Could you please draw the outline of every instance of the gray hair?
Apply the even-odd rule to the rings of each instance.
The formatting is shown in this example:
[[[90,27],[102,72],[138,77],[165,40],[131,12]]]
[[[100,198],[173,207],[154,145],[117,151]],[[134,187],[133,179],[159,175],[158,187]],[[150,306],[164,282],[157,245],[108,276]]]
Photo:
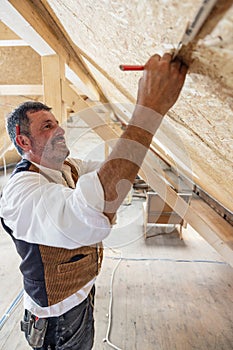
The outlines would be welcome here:
[[[49,111],[52,109],[51,108],[41,102],[27,101],[18,106],[15,110],[8,114],[6,122],[6,128],[11,140],[14,144],[15,147],[20,155],[23,155],[23,151],[21,147],[16,143],[16,126],[18,123],[20,130],[20,134],[23,134],[30,138],[30,129],[29,131],[30,122],[28,117],[27,112],[35,112],[43,110]]]

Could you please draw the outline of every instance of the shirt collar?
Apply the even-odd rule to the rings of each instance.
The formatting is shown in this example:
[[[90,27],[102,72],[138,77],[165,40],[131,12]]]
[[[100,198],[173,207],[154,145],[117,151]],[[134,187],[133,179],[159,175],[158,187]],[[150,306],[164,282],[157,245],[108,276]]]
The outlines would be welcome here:
[[[37,167],[39,168],[41,174],[48,178],[50,178],[53,182],[61,184],[63,183],[62,172],[59,170],[52,169],[47,167],[43,166],[40,164],[30,161],[33,164]]]

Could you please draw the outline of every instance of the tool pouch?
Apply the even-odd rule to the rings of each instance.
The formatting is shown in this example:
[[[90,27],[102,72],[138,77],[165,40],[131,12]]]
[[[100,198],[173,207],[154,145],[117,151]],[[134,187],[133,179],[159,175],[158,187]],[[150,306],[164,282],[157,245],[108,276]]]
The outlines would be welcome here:
[[[37,317],[27,310],[26,309],[24,319],[21,323],[21,331],[23,331],[28,342],[31,347],[35,348],[39,348],[43,346],[44,340],[45,335],[48,323],[48,319],[44,318],[39,318]]]

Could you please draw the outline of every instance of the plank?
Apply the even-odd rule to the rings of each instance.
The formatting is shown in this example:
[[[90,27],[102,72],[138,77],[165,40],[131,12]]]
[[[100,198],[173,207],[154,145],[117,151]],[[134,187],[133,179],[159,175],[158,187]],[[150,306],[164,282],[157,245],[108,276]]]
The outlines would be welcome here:
[[[199,198],[195,196],[192,200],[191,204],[191,208],[199,213],[200,217],[202,217],[209,226],[214,228],[220,238],[230,246],[233,251],[233,230],[232,226],[217,213],[213,210],[211,208],[208,204]]]
[[[65,62],[57,55],[48,55],[41,58],[42,65],[43,87],[44,103],[51,107],[55,116],[61,125],[65,118],[66,118],[65,113],[65,107],[62,98],[61,84],[61,80],[65,78]]]
[[[233,227],[223,219],[220,215],[216,213],[217,220],[212,225],[208,219],[204,216],[200,208],[196,208],[192,207],[192,199],[190,206],[180,197],[177,194],[171,187],[166,185],[163,179],[157,175],[155,171],[152,169],[147,156],[142,166],[143,171],[146,176],[147,181],[155,192],[157,192],[162,199],[178,214],[188,223],[211,245],[217,250],[232,267],[233,265],[233,256],[232,252],[233,246],[232,247],[233,235]],[[210,206],[208,211],[215,215],[214,211]],[[219,227],[225,227],[222,230],[220,235]]]
[[[5,96],[9,96],[28,95],[35,95],[42,96],[43,94],[43,86],[38,84],[37,85],[33,84],[27,84],[11,85],[7,85],[1,84],[0,87],[0,95]]]

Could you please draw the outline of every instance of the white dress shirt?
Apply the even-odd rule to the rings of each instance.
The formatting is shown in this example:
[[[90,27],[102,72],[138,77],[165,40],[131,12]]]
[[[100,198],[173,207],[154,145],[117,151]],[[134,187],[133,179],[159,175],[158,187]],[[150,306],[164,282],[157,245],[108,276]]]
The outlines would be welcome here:
[[[77,169],[79,174],[79,179],[75,188],[69,166],[64,165],[61,171],[51,169],[35,164],[40,169],[40,173],[25,171],[19,172],[12,177],[4,187],[0,204],[0,216],[3,218],[6,225],[12,229],[15,239],[20,239],[27,242],[70,249],[74,249],[83,246],[95,244],[107,237],[111,229],[111,225],[107,217],[103,214],[104,206],[104,192],[96,171],[100,164],[99,162],[84,162],[70,158],[69,161],[73,163]],[[92,280],[80,290],[64,300],[54,305],[47,307],[41,307],[34,302],[25,291],[24,307],[39,317],[48,317],[59,316],[73,307],[79,304],[86,298],[90,291],[95,280]],[[73,188],[66,187],[66,183]]]

